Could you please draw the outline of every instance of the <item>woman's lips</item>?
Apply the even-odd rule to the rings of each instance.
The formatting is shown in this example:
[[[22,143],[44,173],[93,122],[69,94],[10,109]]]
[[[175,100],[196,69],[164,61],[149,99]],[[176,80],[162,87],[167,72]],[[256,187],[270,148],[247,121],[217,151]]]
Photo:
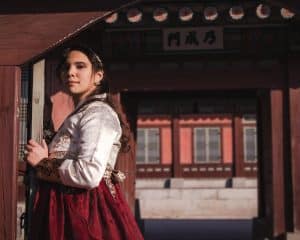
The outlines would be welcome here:
[[[70,85],[75,85],[80,83],[77,81],[68,81],[67,84]]]

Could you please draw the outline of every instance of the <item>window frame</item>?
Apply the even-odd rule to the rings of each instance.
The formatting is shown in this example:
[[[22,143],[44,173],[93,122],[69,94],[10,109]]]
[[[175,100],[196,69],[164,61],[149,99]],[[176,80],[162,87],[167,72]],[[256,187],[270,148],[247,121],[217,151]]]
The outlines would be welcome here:
[[[223,145],[222,138],[223,134],[222,125],[216,125],[210,126],[204,125],[196,126],[192,127],[192,155],[193,159],[192,160],[194,164],[198,164],[202,165],[209,164],[220,164],[224,162],[223,157],[223,150],[222,152]],[[206,149],[206,153],[207,153],[205,162],[201,162],[196,160],[196,139],[195,130],[197,129],[205,129],[205,135],[209,137],[209,130],[212,129],[218,129],[219,131],[219,142],[220,160],[218,161],[209,161],[209,139],[205,141]]]
[[[162,141],[161,130],[161,126],[142,126],[138,127],[137,125],[137,133],[136,150],[136,156],[135,160],[137,165],[156,165],[163,164],[161,163],[162,161],[161,157],[162,155],[162,149],[161,145]],[[159,157],[159,161],[154,163],[153,162],[149,162],[148,158],[146,158],[144,159],[147,161],[142,162],[138,162],[137,160],[138,142],[138,130],[140,129],[148,129],[146,130],[154,129],[158,129],[158,143],[159,151],[158,149]],[[148,154],[146,156],[148,157]],[[146,151],[148,152],[148,150]]]
[[[257,129],[256,125],[252,124],[243,124],[242,128],[243,134],[243,162],[247,164],[251,163],[249,164],[257,163],[258,159],[258,151],[257,134]],[[246,145],[246,135],[245,133],[247,129],[254,129],[256,134],[255,149],[255,157],[257,157],[253,160],[247,160],[246,157],[247,157],[246,150],[247,150]]]

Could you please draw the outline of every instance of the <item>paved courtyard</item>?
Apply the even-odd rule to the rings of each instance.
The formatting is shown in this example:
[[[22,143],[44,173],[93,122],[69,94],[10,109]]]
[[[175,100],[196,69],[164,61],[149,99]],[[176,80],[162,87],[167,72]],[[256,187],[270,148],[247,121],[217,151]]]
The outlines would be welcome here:
[[[145,240],[251,240],[252,220],[185,220],[154,220],[146,220],[144,223]]]

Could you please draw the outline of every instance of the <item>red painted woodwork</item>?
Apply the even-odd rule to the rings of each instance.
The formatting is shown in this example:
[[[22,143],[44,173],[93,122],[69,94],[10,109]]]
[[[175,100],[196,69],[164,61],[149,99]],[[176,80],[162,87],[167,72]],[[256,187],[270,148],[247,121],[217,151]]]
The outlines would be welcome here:
[[[230,126],[223,126],[222,129],[222,150],[223,162],[227,164],[232,164],[233,162],[233,134],[232,127]]]
[[[233,121],[233,128],[234,142],[233,146],[234,154],[234,160],[235,164],[234,169],[234,174],[236,177],[240,177],[243,176],[243,143],[242,138],[243,140],[243,135],[242,122],[241,115],[235,115]]]
[[[151,114],[138,116],[138,127],[145,128],[160,128],[161,138],[160,148],[161,152],[160,164],[138,164],[137,177],[167,177],[169,173],[160,171],[167,164],[173,164],[172,153],[178,152],[179,156],[180,170],[185,177],[224,177],[222,176],[232,177],[235,170],[235,176],[245,177],[255,177],[257,173],[257,162],[244,162],[243,150],[244,146],[243,141],[243,126],[256,126],[255,122],[242,122],[243,114],[253,114],[252,110],[246,109],[241,106],[235,110],[227,106],[226,113],[184,114],[178,116],[178,123],[179,139],[174,139],[170,133],[164,135],[162,130],[169,131],[176,131],[170,127],[171,119],[171,115],[163,115]],[[193,127],[217,126],[221,128],[221,163],[208,163],[198,164],[194,163]],[[171,141],[179,143],[179,149],[172,150]],[[233,128],[239,133],[233,139]],[[233,121],[234,115],[238,122]],[[233,156],[236,156],[235,161],[233,161]],[[235,146],[235,152],[232,151]]]
[[[224,177],[228,178],[232,177],[233,172],[232,169],[232,164],[216,163],[210,163],[208,164],[188,164],[182,165],[180,166],[181,170],[181,176],[185,178],[197,178],[201,177],[206,178]]]
[[[181,177],[182,174],[180,162],[180,131],[179,116],[174,116],[172,120],[172,134],[173,138],[172,141],[172,146],[173,166],[173,173],[172,177]]]
[[[0,86],[1,84],[0,93],[0,127],[1,131],[0,144],[0,211],[0,239],[11,240],[16,240],[16,217],[17,195],[17,172],[18,150],[18,130],[19,126],[18,117],[18,108],[21,76],[19,67],[7,66],[0,66]]]
[[[274,236],[279,236],[285,233],[285,221],[284,198],[284,152],[283,145],[284,147],[283,138],[283,91],[279,89],[280,90],[271,90],[271,94],[270,98],[271,102],[271,123],[272,139],[271,137],[272,147],[271,145],[272,151],[271,155],[272,163],[272,179],[273,211],[273,225],[274,227],[273,232]]]
[[[289,105],[290,117],[290,132],[291,150],[292,172],[293,208],[293,214],[294,230],[299,233],[300,229],[300,170],[299,172],[300,166],[300,77],[300,73],[299,68],[300,64],[299,60],[294,59],[290,59],[289,64],[289,101],[290,107]]]
[[[172,162],[172,135],[171,128],[169,127],[162,127],[160,131],[161,131],[161,163],[164,164],[171,164]]]
[[[193,139],[192,128],[190,127],[180,127],[179,131],[180,137],[180,141],[179,139],[180,145],[180,163],[183,164],[192,164],[193,162],[193,151],[192,153],[193,147]]]
[[[135,159],[136,153],[136,134],[137,124],[136,126],[137,120],[137,104],[134,100],[126,98],[126,96],[122,96],[118,93],[115,93],[114,96],[115,101],[120,102],[122,106],[121,110],[122,112],[122,116],[124,120],[128,124],[129,128],[127,134],[129,137],[129,145],[130,147],[128,151],[119,153],[117,161],[116,168],[126,173],[126,179],[121,185],[127,201],[128,201],[129,205],[134,213],[135,201],[135,189],[136,167],[136,163]]]
[[[283,90],[279,89],[271,89],[261,93],[259,107],[259,124],[260,136],[261,138],[259,142],[260,146],[259,153],[259,216],[260,220],[257,222],[264,222],[259,230],[258,226],[253,226],[258,228],[254,232],[255,235],[261,234],[265,236],[271,237],[271,239],[282,239],[285,234],[285,225],[284,188],[284,173],[285,169],[284,162],[284,149],[283,136],[284,132],[283,125]]]
[[[171,164],[172,162],[172,140],[171,123],[170,116],[165,116],[155,115],[147,116],[139,115],[138,118],[137,122],[137,126],[140,128],[159,128],[160,130],[160,163],[163,164]]]
[[[61,44],[66,37],[79,32],[85,24],[90,23],[97,20],[103,16],[105,12],[78,12],[80,13],[75,13],[37,14],[39,13],[31,14],[22,14],[0,15],[0,24],[1,28],[0,37],[0,44],[1,48],[0,53],[0,65],[20,65],[36,57],[49,50],[49,48]]]
[[[187,115],[181,116],[179,121],[180,127],[180,164],[194,164],[194,157],[193,132],[193,128],[198,127],[212,127],[216,126],[221,128],[221,159],[222,163],[232,164],[233,160],[232,155],[232,129],[231,125],[232,119],[231,121],[232,116],[227,114],[199,114],[195,115]]]

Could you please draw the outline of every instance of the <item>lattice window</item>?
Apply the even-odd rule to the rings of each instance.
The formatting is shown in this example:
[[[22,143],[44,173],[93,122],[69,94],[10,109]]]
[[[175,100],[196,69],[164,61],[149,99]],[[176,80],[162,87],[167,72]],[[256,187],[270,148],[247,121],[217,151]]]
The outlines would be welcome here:
[[[156,164],[160,163],[160,129],[158,128],[138,128],[137,133],[137,151],[136,160],[138,164]]]
[[[221,160],[221,128],[217,127],[199,127],[195,128],[194,129],[194,159],[195,163],[213,163],[220,162]]]
[[[244,148],[244,161],[247,162],[256,162],[257,160],[257,132],[256,127],[252,126],[254,127],[245,126],[244,128],[243,126],[243,130]]]
[[[27,124],[28,119],[28,102],[29,94],[28,96],[29,89],[28,91],[29,83],[29,71],[30,71],[29,67],[26,66],[22,68],[21,77],[21,94],[19,108],[19,161],[23,162],[24,154],[25,147],[27,143],[27,137],[28,127],[27,129],[28,123]]]

